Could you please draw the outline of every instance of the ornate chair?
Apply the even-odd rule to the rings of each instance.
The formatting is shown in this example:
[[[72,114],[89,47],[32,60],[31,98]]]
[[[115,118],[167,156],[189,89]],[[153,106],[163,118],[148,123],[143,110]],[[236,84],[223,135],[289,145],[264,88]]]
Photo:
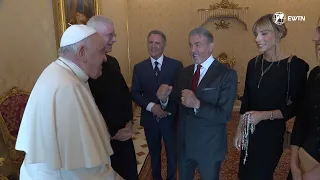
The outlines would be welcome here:
[[[9,91],[4,93],[0,98],[0,125],[1,133],[3,137],[3,142],[7,149],[1,149],[2,153],[8,151],[5,155],[8,162],[13,162],[10,164],[17,164],[19,168],[24,159],[24,152],[16,151],[15,149],[15,145],[21,121],[30,93],[24,91],[17,88],[18,87],[12,87]],[[10,169],[6,167],[5,170]],[[4,156],[1,153],[0,156]],[[13,167],[12,165],[9,167]]]
[[[0,170],[2,170],[2,168],[4,165],[4,163],[6,159],[4,157],[0,157]],[[1,171],[0,173],[0,180],[8,180],[8,178],[3,175]]]
[[[223,64],[233,69],[236,62],[235,58],[230,59],[226,53],[222,52],[221,55],[220,53],[216,59]],[[241,96],[238,89],[237,92],[237,100],[240,100],[241,98]],[[240,83],[239,79],[238,81],[238,85]]]
[[[18,180],[19,175],[19,171],[20,165],[16,164],[18,163],[12,163],[14,162],[10,161],[10,158],[1,157],[4,154],[2,153],[7,151],[3,151],[3,148],[1,147],[4,147],[5,146],[0,147],[0,155],[1,153],[0,159],[0,180]],[[3,145],[3,142],[0,142],[1,145]]]

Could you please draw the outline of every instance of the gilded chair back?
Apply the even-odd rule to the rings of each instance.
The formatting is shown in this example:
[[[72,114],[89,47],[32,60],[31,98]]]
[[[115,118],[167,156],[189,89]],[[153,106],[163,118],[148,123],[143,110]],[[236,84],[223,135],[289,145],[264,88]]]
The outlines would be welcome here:
[[[220,53],[216,59],[221,63],[227,66],[228,66],[228,67],[233,69],[234,65],[235,65],[236,61],[234,58],[230,59],[226,53],[222,52],[221,55]]]
[[[22,162],[24,158],[24,153],[19,151],[15,151],[15,145],[21,121],[30,93],[23,91],[16,87],[13,87],[8,91],[3,94],[5,95],[0,96],[0,126],[1,130],[4,140],[5,144],[8,146],[9,152],[9,156],[13,162],[19,163],[23,163]]]
[[[229,58],[227,54],[225,52],[221,52],[223,53],[220,53],[216,59],[221,63],[229,67],[230,68],[234,69],[234,67],[236,63],[236,62],[235,58]],[[242,96],[239,91],[238,89],[237,92],[237,98],[235,99],[240,100]],[[240,83],[239,79],[238,82],[239,83]]]

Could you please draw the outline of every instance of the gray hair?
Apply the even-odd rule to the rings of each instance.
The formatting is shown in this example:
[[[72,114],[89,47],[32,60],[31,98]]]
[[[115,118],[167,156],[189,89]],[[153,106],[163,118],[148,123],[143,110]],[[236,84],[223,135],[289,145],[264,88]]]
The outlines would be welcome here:
[[[158,30],[154,30],[150,31],[147,37],[148,38],[153,34],[155,34],[160,35],[165,43],[166,43],[166,36],[162,31]]]
[[[97,27],[98,26],[102,24],[106,24],[105,25],[109,24],[113,25],[113,21],[110,19],[100,15],[96,15],[98,16],[94,16],[89,19],[87,23],[88,26],[93,28],[96,29]]]
[[[214,38],[211,32],[206,29],[207,28],[202,27],[198,27],[194,29],[189,33],[189,36],[196,35],[202,35],[206,37],[209,43],[213,43],[214,42]]]
[[[91,43],[90,45],[90,38],[92,35],[82,40],[81,41],[74,44],[68,45],[69,46],[64,46],[59,48],[58,53],[60,55],[64,55],[68,53],[76,54],[79,50],[81,46],[83,46],[90,47]]]

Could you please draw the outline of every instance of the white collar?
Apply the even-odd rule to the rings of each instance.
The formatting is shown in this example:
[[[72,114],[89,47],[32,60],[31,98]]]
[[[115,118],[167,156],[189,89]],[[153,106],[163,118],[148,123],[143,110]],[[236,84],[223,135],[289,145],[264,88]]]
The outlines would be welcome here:
[[[163,56],[164,58],[163,54],[156,60],[154,58],[150,57],[152,64],[152,66],[155,62],[156,61],[160,64],[160,67],[162,65],[163,61]]]
[[[202,67],[206,69],[210,69],[209,68],[214,61],[215,60],[212,55],[200,65],[202,66]],[[194,68],[195,69],[196,69],[198,64],[196,64]]]
[[[88,81],[89,77],[83,70],[71,61],[60,56],[58,59],[62,61],[64,65],[65,64],[68,68],[69,67],[71,71],[73,71],[76,76],[82,81],[86,83]]]

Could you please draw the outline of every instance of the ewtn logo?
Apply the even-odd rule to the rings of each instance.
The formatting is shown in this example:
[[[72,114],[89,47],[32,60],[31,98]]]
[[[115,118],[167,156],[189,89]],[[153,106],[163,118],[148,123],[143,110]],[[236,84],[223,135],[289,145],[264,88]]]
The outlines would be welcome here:
[[[305,16],[287,16],[282,12],[277,12],[273,14],[273,20],[275,24],[280,25],[284,24],[287,21],[304,21],[306,20]]]

